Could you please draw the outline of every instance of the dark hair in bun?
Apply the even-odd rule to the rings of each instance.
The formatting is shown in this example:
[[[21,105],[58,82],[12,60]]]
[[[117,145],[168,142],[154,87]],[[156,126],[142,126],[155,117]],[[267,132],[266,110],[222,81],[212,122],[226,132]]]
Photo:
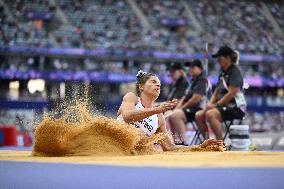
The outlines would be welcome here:
[[[137,78],[136,83],[136,93],[139,97],[141,95],[140,88],[139,90],[140,85],[144,85],[151,76],[156,76],[156,75],[152,73],[148,73],[141,70],[137,73],[136,78]]]

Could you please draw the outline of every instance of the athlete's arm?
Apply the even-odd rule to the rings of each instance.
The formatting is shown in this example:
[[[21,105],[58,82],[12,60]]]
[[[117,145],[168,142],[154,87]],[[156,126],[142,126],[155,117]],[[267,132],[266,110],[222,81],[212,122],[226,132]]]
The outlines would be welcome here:
[[[174,149],[175,149],[175,145],[171,140],[169,136],[167,135],[165,139],[160,142],[162,143],[160,143],[163,150],[164,151],[170,151]],[[161,114],[158,115],[159,123],[159,127],[157,131],[158,132],[167,133],[166,124],[166,122],[164,116]]]
[[[121,105],[119,109],[119,114],[120,112],[123,118],[126,123],[129,123],[138,121],[148,117],[152,115],[161,113],[173,108],[176,106],[176,102],[169,101],[169,102],[162,103],[161,105],[157,107],[141,109],[142,110],[136,110],[135,107],[138,101],[138,98],[134,93],[130,92],[131,93],[127,93],[123,98],[122,104]]]

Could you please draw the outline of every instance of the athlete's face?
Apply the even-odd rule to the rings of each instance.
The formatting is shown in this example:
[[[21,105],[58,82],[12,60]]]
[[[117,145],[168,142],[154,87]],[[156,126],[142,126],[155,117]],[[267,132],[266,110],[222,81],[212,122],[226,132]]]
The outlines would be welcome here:
[[[153,96],[157,98],[158,97],[160,93],[160,89],[161,85],[159,78],[155,76],[150,76],[146,82],[145,84],[140,87],[141,92],[146,94],[149,95]]]

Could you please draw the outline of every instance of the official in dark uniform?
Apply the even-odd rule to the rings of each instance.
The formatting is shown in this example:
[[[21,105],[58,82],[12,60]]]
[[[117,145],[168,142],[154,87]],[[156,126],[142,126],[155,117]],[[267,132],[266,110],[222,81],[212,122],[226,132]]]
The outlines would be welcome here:
[[[224,46],[219,49],[217,53],[212,55],[213,58],[217,58],[217,62],[221,65],[221,71],[219,76],[217,85],[213,94],[210,100],[207,104],[205,109],[200,111],[196,113],[196,121],[199,128],[204,137],[208,139],[208,127],[206,124],[206,120],[207,120],[218,140],[222,140],[222,134],[221,123],[226,120],[236,119],[240,119],[244,117],[246,109],[246,103],[243,91],[243,77],[239,68],[236,64],[237,64],[238,60],[238,54],[234,50],[227,46]]]
[[[178,62],[175,62],[171,64],[167,69],[169,73],[169,75],[172,79],[174,82],[170,87],[170,91],[168,95],[167,100],[179,99],[177,100],[179,100],[184,96],[185,92],[189,85],[188,81],[186,79],[186,75],[185,68],[182,63]]]
[[[203,72],[203,68],[202,64],[200,60],[196,59],[191,62],[187,62],[185,65],[189,67],[189,74],[192,78],[190,85],[186,93],[182,98],[177,106],[173,112],[169,117],[169,121],[171,129],[174,134],[175,140],[188,145],[188,140],[186,136],[186,123],[190,122],[195,120],[195,113],[203,108],[206,98],[206,92],[207,80]]]

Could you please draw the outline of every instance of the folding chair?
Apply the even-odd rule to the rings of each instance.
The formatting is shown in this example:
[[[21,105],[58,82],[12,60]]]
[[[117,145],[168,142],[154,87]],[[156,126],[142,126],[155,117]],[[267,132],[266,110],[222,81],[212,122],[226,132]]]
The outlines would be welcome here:
[[[191,123],[193,128],[195,132],[195,134],[192,140],[190,145],[195,145],[202,142],[201,138],[200,137],[201,133],[196,124],[193,120],[192,122],[189,123]]]
[[[223,142],[225,142],[225,141],[228,135],[229,137],[230,135],[230,129],[231,125],[237,124],[241,124],[245,118],[245,115],[244,117],[240,119],[236,119],[224,120],[223,122],[225,126],[225,133],[223,137]],[[231,148],[231,144],[228,148],[229,151]],[[237,121],[235,124],[234,121]]]

